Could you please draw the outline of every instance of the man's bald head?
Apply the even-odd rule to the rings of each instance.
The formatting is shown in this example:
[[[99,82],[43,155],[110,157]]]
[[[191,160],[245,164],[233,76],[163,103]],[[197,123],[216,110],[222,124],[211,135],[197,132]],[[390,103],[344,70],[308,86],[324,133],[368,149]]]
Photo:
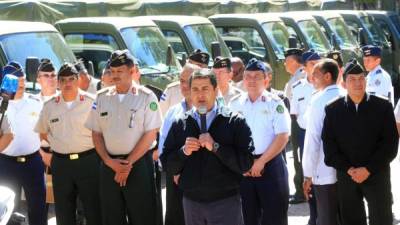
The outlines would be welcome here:
[[[234,58],[231,58],[231,63],[233,76],[232,79],[235,83],[239,82],[243,79],[244,69],[245,71],[245,66],[243,62],[240,58],[236,57],[232,57]]]

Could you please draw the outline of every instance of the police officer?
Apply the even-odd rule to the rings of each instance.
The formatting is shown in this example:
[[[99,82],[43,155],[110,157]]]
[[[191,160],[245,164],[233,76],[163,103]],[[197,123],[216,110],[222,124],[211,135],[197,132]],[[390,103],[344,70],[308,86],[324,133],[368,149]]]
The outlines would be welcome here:
[[[339,67],[339,73],[337,81],[337,85],[338,85],[343,88],[344,88],[344,86],[343,81],[344,83],[343,77],[344,67],[343,69],[344,64],[341,52],[336,50],[332,50],[328,52],[326,58],[328,58],[332,59],[336,61]]]
[[[334,167],[337,171],[337,184],[342,224],[351,224],[366,225],[367,221],[364,203],[364,198],[368,204],[368,219],[370,225],[393,225],[390,163],[397,155],[399,138],[396,128],[396,123],[391,104],[385,99],[367,94],[366,87],[365,70],[354,60],[347,64],[344,74],[345,85],[347,89],[347,95],[332,102],[327,106],[322,135],[326,165]]]
[[[215,73],[220,96],[222,96],[225,104],[227,105],[233,97],[242,93],[242,91],[235,87],[230,83],[232,79],[232,73],[231,62],[229,58],[224,58],[219,56],[213,61],[215,61],[213,67],[213,72]]]
[[[292,99],[292,88],[294,83],[306,76],[304,70],[302,63],[302,56],[303,50],[295,48],[290,48],[292,49],[288,49],[284,52],[285,60],[285,69],[291,76],[285,87],[284,92],[290,103]],[[295,169],[294,182],[296,190],[294,194],[290,199],[290,203],[293,204],[304,202],[304,199],[302,193],[302,179],[301,167],[297,165],[301,164],[299,160],[300,158],[299,151],[300,147],[298,141],[298,137],[300,130],[300,128],[297,122],[297,118],[291,115],[291,134],[290,139],[292,146]]]
[[[307,121],[304,145],[304,150],[302,163],[304,175],[304,194],[308,199],[311,189],[311,184],[313,187],[317,204],[317,225],[337,225],[337,219],[338,209],[336,191],[336,172],[334,168],[327,166],[324,162],[324,154],[321,136],[323,121],[325,117],[325,113],[324,109],[327,104],[334,99],[343,95],[344,91],[336,85],[339,69],[336,61],[329,59],[323,59],[315,65],[312,73],[315,88],[320,91],[313,97],[306,113]]]
[[[24,94],[25,88],[25,76],[23,72],[11,65],[7,65],[4,68],[4,74],[12,74],[18,77],[18,88],[14,100],[10,100],[7,110],[7,114],[15,135],[13,141],[0,153],[0,183],[10,186],[16,194],[16,208],[18,208],[21,197],[21,188],[23,188],[27,203],[29,224],[34,225],[43,225],[47,224],[46,197],[46,193],[44,175],[44,166],[39,152],[40,144],[39,136],[33,130],[38,119],[41,108],[40,100],[33,95],[28,94]]]
[[[322,58],[312,49],[302,54],[302,62],[304,66],[304,72],[306,73],[306,77],[299,80],[292,85],[292,98],[290,104],[290,113],[292,117],[296,118],[297,125],[299,126],[297,136],[296,142],[299,144],[299,148],[293,150],[294,163],[295,171],[299,172],[294,177],[294,184],[301,184],[296,186],[296,192],[294,196],[290,201],[291,204],[300,203],[305,201],[302,185],[303,177],[301,163],[303,152],[305,131],[306,125],[305,113],[308,106],[313,93],[315,90],[312,83],[312,71],[315,64]]]
[[[157,133],[161,125],[161,116],[156,96],[148,89],[138,85],[131,80],[136,70],[133,57],[128,50],[118,50],[112,53],[110,60],[111,71],[115,86],[99,91],[91,115],[87,121],[86,126],[92,130],[94,144],[103,162],[100,167],[100,183],[101,205],[103,212],[103,225],[117,224],[121,225],[128,224],[127,217],[130,224],[152,225],[156,224],[155,207],[156,209],[154,178],[149,169],[146,157],[151,155],[145,154],[156,139]]]
[[[230,104],[231,109],[244,115],[245,119],[251,130],[255,148],[253,155],[255,160],[253,166],[245,175],[245,177],[241,184],[241,191],[243,210],[245,225],[265,225],[269,224],[280,225],[288,225],[288,217],[287,213],[288,207],[289,188],[288,183],[288,172],[281,153],[288,141],[290,130],[290,116],[282,100],[278,97],[266,91],[265,89],[267,81],[266,70],[262,61],[252,58],[246,67],[244,75],[244,82],[247,92],[233,99]]]
[[[163,114],[164,116],[167,111],[168,111],[170,107],[175,105],[181,102],[184,97],[181,93],[180,90],[180,85],[181,81],[177,81],[167,85],[167,86],[160,99],[160,107]],[[183,67],[181,73],[180,72],[180,77],[185,77],[189,74],[192,74],[195,69],[201,68],[194,64],[188,63],[186,63]]]
[[[179,103],[171,107],[167,112],[164,118],[163,124],[160,133],[159,146],[159,150],[161,156],[163,152],[164,143],[166,139],[173,122],[183,116],[187,111],[191,110],[192,106],[192,102],[190,98],[190,93],[189,80],[191,76],[196,70],[191,73],[182,73],[180,77],[180,91],[184,99]],[[165,221],[165,225],[184,225],[184,218],[182,202],[182,191],[178,187],[179,179],[179,175],[167,173],[166,176],[166,206]]]
[[[366,79],[367,83],[366,92],[373,95],[378,95],[386,97],[392,104],[394,107],[394,99],[393,88],[391,78],[391,76],[380,66],[381,62],[381,48],[376,46],[368,45],[362,48],[363,54],[363,62],[365,69],[369,72]]]
[[[41,138],[49,142],[53,154],[51,162],[56,215],[57,223],[61,225],[67,225],[76,224],[76,203],[78,195],[83,204],[84,212],[87,224],[97,225],[101,224],[98,185],[99,187],[98,170],[100,161],[93,144],[90,130],[85,128],[84,124],[91,110],[94,100],[94,98],[89,94],[80,90],[78,86],[78,72],[72,64],[67,63],[62,65],[58,73],[58,81],[61,92],[46,102],[40,114],[39,120],[36,125],[35,131],[40,134]]]
[[[239,225],[243,224],[242,210],[239,193],[239,185],[242,174],[250,169],[252,162],[251,153],[254,149],[250,130],[243,117],[231,112],[228,108],[216,103],[217,85],[215,75],[209,69],[204,69],[191,75],[189,83],[191,90],[191,99],[194,107],[173,123],[164,145],[164,152],[161,158],[162,162],[168,173],[176,175],[180,174],[179,186],[183,191],[183,205],[186,225],[215,225],[220,224]],[[205,110],[201,115],[199,109]]]

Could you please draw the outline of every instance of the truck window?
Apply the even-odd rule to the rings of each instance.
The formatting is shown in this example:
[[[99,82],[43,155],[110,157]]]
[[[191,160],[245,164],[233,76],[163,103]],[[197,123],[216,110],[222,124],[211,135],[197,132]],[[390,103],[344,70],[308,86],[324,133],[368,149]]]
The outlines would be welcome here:
[[[361,19],[362,22],[366,27],[369,31],[372,36],[372,39],[374,43],[380,45],[386,43],[387,41],[383,34],[383,31],[377,26],[374,23],[371,17],[367,16],[361,17]]]
[[[318,24],[315,22],[311,20],[307,20],[303,21],[297,22],[306,39],[310,49],[314,49],[318,52],[327,52],[330,48],[329,42],[328,41],[323,33],[319,28]]]
[[[342,18],[331,18],[327,20],[327,21],[330,27],[334,32],[336,35],[339,42],[341,48],[352,48],[358,45],[355,39],[352,35],[352,34],[347,27]]]
[[[247,27],[224,27],[220,29],[221,36],[225,36],[232,37],[237,37],[243,39],[248,45],[251,51],[252,51],[264,56],[266,52],[262,39],[259,33],[255,28]]]
[[[289,37],[290,35],[288,30],[285,25],[281,22],[267,22],[269,23],[264,23],[262,26],[264,30],[264,31],[271,43],[271,44],[276,56],[280,59],[284,59],[284,52],[289,46]]]
[[[65,39],[68,44],[78,59],[82,59],[86,61],[90,60],[93,62],[95,77],[100,77],[104,68],[105,68],[108,59],[113,51],[118,49],[118,46],[116,42],[114,37],[108,34],[93,34],[89,33],[83,34],[75,34],[66,34]]]
[[[65,62],[74,62],[75,58],[62,37],[59,33],[53,32],[37,32],[33,33],[24,33],[12,34],[4,35],[0,36],[0,43],[8,61],[18,61],[25,69],[25,64],[27,56],[32,56],[37,57],[40,59],[44,58],[48,58],[52,60],[57,70],[59,69],[61,65]]]
[[[177,32],[170,30],[162,30],[163,33],[165,37],[173,49],[175,53],[181,55],[184,53],[189,54],[189,53],[185,47],[181,37]]]
[[[393,15],[389,17],[391,21],[392,21],[395,26],[398,33],[400,34],[400,19],[398,15]]]

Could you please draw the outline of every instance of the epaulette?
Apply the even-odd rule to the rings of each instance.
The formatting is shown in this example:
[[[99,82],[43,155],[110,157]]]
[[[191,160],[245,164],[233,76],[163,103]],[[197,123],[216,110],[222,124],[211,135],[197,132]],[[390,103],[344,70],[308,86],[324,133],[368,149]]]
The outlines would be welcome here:
[[[104,88],[96,92],[98,93],[95,94],[100,95],[104,94],[109,93],[109,91],[114,87],[106,87],[108,88]]]
[[[312,92],[311,96],[315,95],[316,94],[320,91],[318,90],[316,90]]]
[[[301,84],[301,80],[299,80],[292,85],[292,89],[293,89],[300,85]]]
[[[180,85],[180,82],[178,81],[174,81],[176,82],[173,82],[167,85],[166,88],[166,89],[169,88],[179,85]]]
[[[61,97],[59,96],[61,95],[55,95],[53,96],[49,99],[45,101],[44,100],[44,105],[45,105],[50,102],[51,102],[55,101],[53,102],[58,103],[59,102]]]
[[[327,106],[331,105],[333,103],[342,98],[344,98],[344,96],[338,96],[328,102],[326,105]]]
[[[35,95],[30,94],[29,93],[28,98],[39,102],[42,100],[40,98]]]
[[[149,95],[154,92],[151,91],[153,90],[151,90],[148,88],[144,86],[137,86],[136,89],[143,92],[148,95]]]
[[[230,102],[234,101],[238,99],[242,96],[243,92],[234,96],[230,99]]]
[[[381,71],[383,70],[379,69],[375,72],[375,74],[379,74],[383,72]]]

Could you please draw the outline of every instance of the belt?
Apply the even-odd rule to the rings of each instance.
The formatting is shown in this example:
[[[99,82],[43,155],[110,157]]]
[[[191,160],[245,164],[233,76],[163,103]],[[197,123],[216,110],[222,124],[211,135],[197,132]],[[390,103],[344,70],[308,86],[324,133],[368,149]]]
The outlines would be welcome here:
[[[35,151],[34,153],[26,155],[16,156],[11,156],[3,154],[0,154],[0,158],[3,159],[11,160],[19,163],[25,163],[34,157],[38,154],[38,151]]]
[[[109,154],[110,157],[114,159],[124,159],[128,158],[129,154],[117,155],[113,155]]]
[[[78,153],[64,154],[58,153],[54,151],[52,152],[54,156],[58,157],[59,158],[71,160],[76,160],[84,157],[95,153],[96,152],[94,148],[83,152]]]

